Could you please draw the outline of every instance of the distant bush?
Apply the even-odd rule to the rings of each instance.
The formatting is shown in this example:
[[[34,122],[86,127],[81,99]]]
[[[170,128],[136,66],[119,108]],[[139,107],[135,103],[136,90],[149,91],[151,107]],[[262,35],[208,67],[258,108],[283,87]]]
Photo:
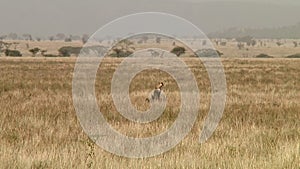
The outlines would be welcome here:
[[[114,57],[127,57],[133,54],[135,50],[135,47],[133,46],[133,42],[132,42],[128,40],[123,40],[119,42],[117,42],[119,43],[115,45],[112,49],[109,55],[109,56]],[[145,37],[142,39],[145,41],[148,39]]]
[[[6,56],[18,57],[22,56],[21,52],[17,50],[12,50],[6,49],[4,53],[5,53]]]
[[[47,57],[61,57],[59,55],[49,54],[45,54],[42,56]]]
[[[86,55],[90,54],[95,55],[102,55],[107,52],[107,47],[105,47],[100,45],[97,45],[93,46],[88,46],[81,49],[81,54]]]
[[[33,57],[35,57],[38,52],[42,50],[40,49],[36,47],[37,48],[30,49],[29,52],[31,52]]]
[[[64,57],[68,57],[72,55],[73,54],[77,56],[78,56],[82,48],[80,47],[64,46],[66,47],[61,47],[58,51],[60,55]]]
[[[300,58],[300,53],[296,54],[287,56],[287,58]]]
[[[212,49],[200,49],[202,50],[197,50],[196,53],[198,57],[219,57],[223,55],[224,54],[220,52],[220,51]]]
[[[185,53],[186,49],[184,47],[176,46],[178,47],[174,47],[171,51],[171,53],[176,54],[174,55],[179,56]]]
[[[260,54],[255,57],[257,58],[275,58],[272,56],[270,56],[266,54]]]
[[[253,37],[249,36],[244,36],[242,37],[237,37],[236,40],[238,42],[243,42],[248,44],[252,44],[251,43],[253,39]]]

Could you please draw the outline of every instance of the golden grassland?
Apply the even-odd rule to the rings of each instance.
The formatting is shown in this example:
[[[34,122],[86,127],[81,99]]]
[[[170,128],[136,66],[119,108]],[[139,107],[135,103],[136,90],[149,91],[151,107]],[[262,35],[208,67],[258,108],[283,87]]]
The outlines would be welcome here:
[[[204,67],[198,60],[190,58],[184,60],[195,75],[201,94],[201,105],[198,118],[192,130],[182,142],[173,149],[163,154],[154,157],[141,159],[132,159],[117,156],[103,150],[91,142],[83,131],[76,116],[72,100],[72,80],[75,58],[0,58],[0,156],[0,168],[206,168],[281,169],[300,169],[300,75],[300,59],[222,59],[225,69],[227,84],[227,99],[224,115],[212,137],[205,144],[199,144],[198,140],[201,129],[210,104],[210,83]],[[133,104],[140,110],[145,110],[149,105],[143,101],[158,81],[164,81],[166,85],[164,90],[168,98],[167,107],[162,117],[155,121],[144,125],[131,122],[124,118],[115,110],[110,93],[110,81],[114,71],[121,60],[108,58],[103,61],[99,69],[96,84],[97,100],[101,102],[100,109],[109,123],[117,130],[126,135],[136,137],[144,137],[154,135],[166,130],[176,118],[179,110],[180,99],[178,86],[173,78],[165,72],[154,70],[143,71],[136,76],[130,85],[130,97]]]

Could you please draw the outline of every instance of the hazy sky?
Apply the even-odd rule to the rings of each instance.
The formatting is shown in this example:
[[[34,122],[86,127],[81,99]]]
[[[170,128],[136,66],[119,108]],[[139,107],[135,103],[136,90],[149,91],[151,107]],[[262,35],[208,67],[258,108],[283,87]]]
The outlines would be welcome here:
[[[276,27],[295,24],[300,22],[300,0],[257,0],[196,0],[0,0],[0,34],[6,34],[13,32],[20,34],[29,33],[35,36],[45,36],[58,33],[72,34],[76,34],[80,35],[84,33],[92,34],[106,23],[111,21],[119,17],[133,13],[149,11],[164,12],[173,14],[184,18],[190,21],[196,25],[206,33],[233,27],[252,27],[257,28]]]

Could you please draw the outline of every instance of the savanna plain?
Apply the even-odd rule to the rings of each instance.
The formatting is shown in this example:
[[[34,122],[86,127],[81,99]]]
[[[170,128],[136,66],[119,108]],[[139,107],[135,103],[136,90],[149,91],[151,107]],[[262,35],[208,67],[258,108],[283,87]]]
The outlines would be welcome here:
[[[300,75],[300,59],[276,58],[222,58],[226,76],[227,86],[227,98],[224,114],[214,134],[204,144],[199,144],[199,135],[201,131],[210,106],[210,82],[205,68],[199,60],[194,58],[182,58],[194,74],[197,81],[201,97],[199,115],[190,133],[174,149],[154,157],[138,159],[133,159],[117,156],[102,149],[93,143],[83,131],[77,118],[72,99],[72,80],[76,58],[16,58],[0,57],[0,168],[134,168],[174,168],[269,169],[300,169]],[[180,108],[180,90],[174,79],[165,72],[157,70],[145,70],[136,75],[130,86],[130,98],[134,106],[139,110],[146,110],[150,104],[144,101],[157,82],[163,81],[165,85],[163,89],[167,97],[167,104],[163,115],[155,121],[145,124],[140,124],[129,121],[119,114],[114,105],[110,91],[111,79],[115,70],[123,59],[117,58],[105,58],[99,68],[95,84],[96,93],[100,108],[109,124],[122,134],[133,137],[146,137],[158,134],[168,129],[176,119]]]

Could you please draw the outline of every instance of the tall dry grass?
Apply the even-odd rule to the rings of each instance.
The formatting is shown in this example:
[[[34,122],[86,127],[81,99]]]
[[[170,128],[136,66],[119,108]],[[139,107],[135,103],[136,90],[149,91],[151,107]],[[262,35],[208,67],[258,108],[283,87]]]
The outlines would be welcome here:
[[[300,59],[223,59],[227,81],[227,101],[224,115],[217,129],[211,138],[205,144],[199,144],[198,139],[202,124],[209,108],[210,100],[209,94],[210,87],[206,72],[203,66],[192,59],[185,60],[195,74],[201,93],[201,105],[198,119],[191,132],[180,144],[173,149],[156,157],[141,159],[130,159],[114,155],[103,150],[91,142],[82,130],[76,116],[72,101],[72,76],[75,60],[67,58],[61,59],[42,59],[0,58],[0,168],[241,168],[245,169],[278,168],[300,168],[300,77]],[[156,121],[143,125],[131,122],[122,117],[115,109],[110,94],[110,80],[116,66],[121,62],[117,59],[106,59],[99,70],[96,83],[97,99],[105,103],[99,106],[109,123],[118,131],[129,136],[144,137],[157,134],[167,129],[176,118],[179,108],[180,99],[178,96],[179,90],[173,78],[162,71],[144,71],[136,76],[130,87],[130,96],[133,103],[139,110],[146,110],[148,105],[143,101],[156,83],[163,80],[166,84],[164,91],[168,97],[167,107],[162,117]],[[158,74],[162,78],[157,78]]]

